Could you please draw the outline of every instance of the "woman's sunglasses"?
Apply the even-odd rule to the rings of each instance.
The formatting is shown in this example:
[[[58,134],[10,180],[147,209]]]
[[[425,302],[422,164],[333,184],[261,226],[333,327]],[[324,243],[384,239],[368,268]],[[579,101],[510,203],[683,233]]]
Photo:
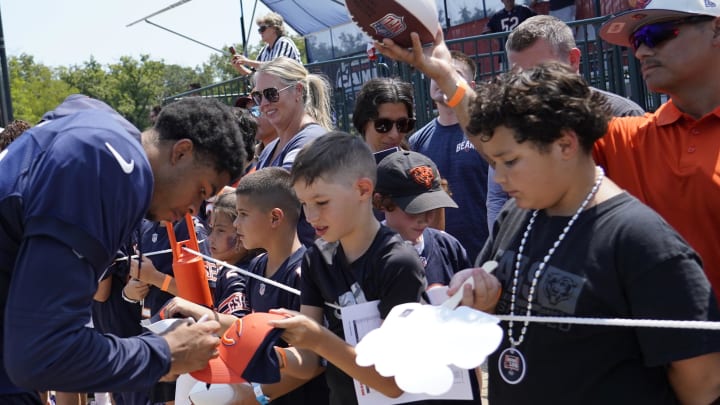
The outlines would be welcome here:
[[[254,103],[258,106],[261,104],[263,97],[269,102],[273,103],[279,101],[279,93],[291,87],[295,86],[295,84],[291,84],[281,89],[278,89],[273,87],[262,90],[262,92],[258,91],[253,91],[250,95]]]
[[[261,25],[260,27],[259,25],[258,32],[261,33],[262,33],[266,31],[269,27],[266,25]]]
[[[397,128],[398,132],[406,133],[411,131],[415,127],[416,120],[412,118],[401,118],[397,120],[393,120],[385,118],[378,118],[374,120],[374,126],[375,130],[379,133],[386,133],[392,130],[394,124]]]
[[[679,26],[685,24],[689,24],[708,21],[714,18],[711,16],[694,16],[678,20],[649,24],[641,27],[631,34],[629,41],[635,51],[643,44],[650,48],[653,48],[679,35]]]

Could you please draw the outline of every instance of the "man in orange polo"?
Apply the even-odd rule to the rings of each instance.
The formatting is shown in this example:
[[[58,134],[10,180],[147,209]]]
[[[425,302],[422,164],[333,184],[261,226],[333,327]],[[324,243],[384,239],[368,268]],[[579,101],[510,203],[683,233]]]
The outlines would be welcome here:
[[[605,41],[630,48],[640,63],[644,80],[652,91],[667,94],[671,98],[654,113],[639,117],[626,117],[613,120],[607,134],[595,144],[594,157],[616,183],[654,209],[680,233],[701,256],[706,274],[719,298],[720,284],[720,0],[651,0],[640,2],[641,8],[626,12],[608,20],[601,28],[600,35]]]

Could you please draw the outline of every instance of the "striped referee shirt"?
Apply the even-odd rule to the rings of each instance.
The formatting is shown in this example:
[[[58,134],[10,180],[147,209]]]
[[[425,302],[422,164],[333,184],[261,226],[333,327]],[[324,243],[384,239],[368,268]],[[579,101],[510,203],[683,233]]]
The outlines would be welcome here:
[[[271,48],[267,45],[261,50],[257,58],[258,61],[263,62],[268,62],[280,56],[285,56],[302,63],[299,51],[292,40],[285,36],[279,36]]]

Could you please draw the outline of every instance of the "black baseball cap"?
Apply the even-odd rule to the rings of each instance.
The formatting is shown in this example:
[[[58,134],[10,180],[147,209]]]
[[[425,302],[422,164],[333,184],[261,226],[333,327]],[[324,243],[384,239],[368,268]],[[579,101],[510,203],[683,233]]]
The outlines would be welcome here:
[[[376,192],[390,197],[395,204],[408,214],[418,214],[438,208],[459,208],[453,200],[444,190],[441,185],[438,169],[431,159],[417,152],[403,150],[392,153],[381,160],[377,169],[377,177]]]

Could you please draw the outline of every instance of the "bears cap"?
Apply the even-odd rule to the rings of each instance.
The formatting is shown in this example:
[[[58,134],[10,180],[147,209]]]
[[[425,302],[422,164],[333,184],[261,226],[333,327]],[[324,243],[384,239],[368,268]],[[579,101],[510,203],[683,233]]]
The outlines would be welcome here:
[[[208,364],[204,369],[192,372],[191,376],[200,381],[213,384],[223,384],[249,382],[268,384],[280,381],[280,367],[274,347],[283,330],[269,325],[269,321],[285,319],[284,315],[256,312],[237,319],[223,335],[218,349],[219,357],[210,360]]]
[[[438,170],[434,162],[426,156],[416,152],[402,150],[390,154],[383,158],[378,165],[377,172],[377,183],[375,188],[376,192],[389,196],[396,205],[408,214],[418,214],[438,208],[457,208],[458,206],[442,187]]]

